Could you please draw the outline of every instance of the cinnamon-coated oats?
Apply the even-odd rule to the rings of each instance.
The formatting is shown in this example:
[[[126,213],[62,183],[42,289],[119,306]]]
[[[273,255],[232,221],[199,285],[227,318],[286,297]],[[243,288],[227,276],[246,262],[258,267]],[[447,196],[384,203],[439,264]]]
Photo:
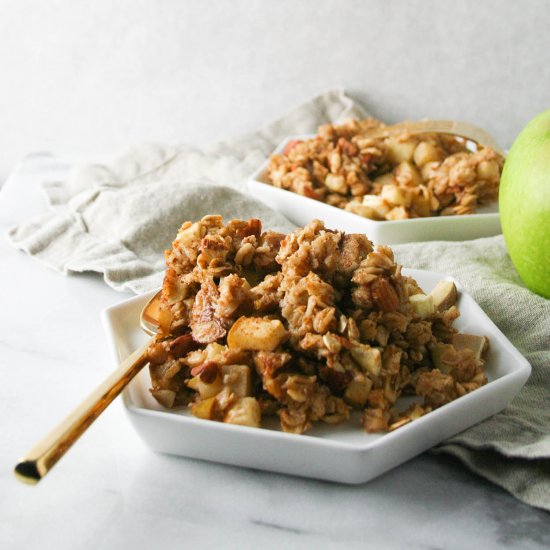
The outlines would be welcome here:
[[[282,154],[271,155],[267,172],[267,181],[273,185],[332,205],[374,220],[394,220],[443,215],[460,215],[474,213],[479,205],[487,204],[497,199],[503,158],[491,148],[483,148],[472,152],[463,140],[449,135],[434,133],[412,135],[404,131],[401,135],[373,139],[365,135],[367,131],[385,126],[373,118],[364,120],[348,120],[343,125],[322,125],[316,137],[305,140],[294,140],[288,143]]]
[[[224,225],[220,216],[209,216],[196,223],[184,222],[166,258],[167,266],[162,293],[159,335],[149,349],[152,394],[166,407],[188,405],[196,417],[249,426],[260,426],[262,416],[278,414],[283,431],[302,434],[318,421],[334,424],[346,421],[354,409],[361,412],[361,423],[367,432],[391,431],[485,384],[483,357],[489,341],[484,337],[459,334],[452,326],[459,313],[455,303],[457,298],[455,284],[444,280],[427,296],[413,279],[402,274],[389,247],[374,247],[366,236],[329,230],[318,220],[287,235],[262,230],[259,220],[233,220]],[[395,406],[400,395],[416,395],[419,399],[408,410],[399,412]]]

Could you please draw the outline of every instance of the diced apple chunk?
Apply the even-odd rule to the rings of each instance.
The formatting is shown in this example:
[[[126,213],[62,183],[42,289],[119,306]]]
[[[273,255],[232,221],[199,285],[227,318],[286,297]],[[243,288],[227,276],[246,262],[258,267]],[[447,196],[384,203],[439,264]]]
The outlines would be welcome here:
[[[176,240],[179,244],[186,245],[200,240],[204,234],[200,223],[197,222],[184,229],[182,229],[178,232]]]
[[[217,405],[216,397],[209,397],[211,398],[201,400],[197,403],[191,404],[190,409],[192,414],[196,417],[209,420],[214,418]]]
[[[412,187],[420,185],[423,181],[421,176],[418,170],[412,162],[404,161],[399,164],[393,171],[395,181],[399,184],[405,186]]]
[[[405,161],[411,161],[413,158],[414,152],[416,148],[416,142],[412,141],[399,141],[394,138],[388,138],[385,143],[389,160],[393,163],[399,163]]]
[[[380,218],[376,212],[372,208],[365,206],[359,202],[351,201],[345,206],[345,210],[346,210],[362,217],[375,220],[379,220]]]
[[[433,299],[432,295],[416,294],[409,298],[410,303],[413,309],[416,314],[420,319],[424,319],[434,314],[435,310]]]
[[[330,191],[342,194],[346,194],[348,190],[348,186],[345,179],[343,175],[339,175],[328,173],[325,179],[325,185]]]
[[[229,387],[230,391],[239,397],[245,397],[251,395],[252,390],[251,375],[250,367],[246,365],[227,365],[222,366],[223,384],[224,386]]]
[[[387,173],[379,176],[374,179],[374,183],[383,186],[389,185],[394,183],[395,182],[392,171]]]
[[[187,382],[187,386],[192,389],[198,392],[202,399],[206,399],[214,396],[218,394],[221,390],[223,386],[221,377],[217,376],[212,383],[207,383],[202,380],[199,376],[196,376]]]
[[[385,216],[390,210],[390,206],[386,200],[380,196],[376,195],[365,195],[363,198],[362,205],[367,208],[371,209],[374,214],[373,218],[383,220]]]
[[[158,390],[151,390],[153,397],[162,405],[167,408],[172,408],[174,404],[176,395],[174,391],[166,389],[162,389]]]
[[[456,286],[453,281],[441,280],[430,293],[430,295],[433,299],[433,303],[436,311],[444,311],[456,304],[458,297]]]
[[[169,309],[160,309],[158,317],[158,325],[161,330],[165,333],[169,333],[171,324],[173,320],[173,312]]]
[[[367,372],[371,374],[375,377],[379,376],[382,365],[382,357],[379,349],[363,344],[357,344],[352,347],[351,354],[354,360]]]
[[[500,171],[499,166],[496,160],[485,160],[487,161],[482,161],[477,165],[476,172],[478,177],[482,179],[489,179],[498,180],[500,176]]]
[[[207,360],[215,360],[220,357],[225,350],[225,346],[221,345],[216,342],[212,342],[207,345],[205,349],[207,356]]]
[[[167,288],[165,286],[165,294],[168,304],[173,304],[179,301],[183,300],[189,296],[190,287],[187,285],[177,280],[175,284]]]
[[[455,353],[452,344],[446,344],[438,342],[431,348],[430,352],[434,367],[438,369],[445,374],[449,374],[452,369],[450,365],[444,362],[442,358],[446,352]]]
[[[457,333],[453,335],[452,342],[453,345],[457,351],[464,349],[470,349],[478,360],[482,359],[487,349],[488,349],[489,342],[488,337],[466,334]]]
[[[227,336],[227,343],[229,348],[235,348],[245,350],[252,350],[273,351],[284,341],[287,336],[287,332],[280,320],[243,316],[236,321],[231,328]]]
[[[422,166],[429,162],[435,162],[440,161],[443,155],[443,151],[434,144],[426,141],[421,141],[417,146],[414,152],[413,158],[415,163],[419,166]]]
[[[353,406],[358,407],[363,407],[366,402],[372,386],[372,381],[363,374],[358,373],[348,385],[344,394],[344,399]]]
[[[425,187],[420,185],[416,190],[417,192],[415,196],[413,197],[411,206],[414,211],[421,217],[426,217],[430,215],[431,201],[430,196],[428,192]]]
[[[260,427],[261,415],[260,405],[256,399],[252,397],[242,397],[229,409],[224,418],[224,422],[243,426],[256,427]]]
[[[391,221],[408,219],[409,218],[409,214],[407,212],[406,208],[403,206],[397,206],[393,208],[385,215],[386,219]]]
[[[406,206],[410,206],[411,202],[411,195],[397,185],[389,184],[383,187],[381,193],[381,197],[385,199],[392,204]]]

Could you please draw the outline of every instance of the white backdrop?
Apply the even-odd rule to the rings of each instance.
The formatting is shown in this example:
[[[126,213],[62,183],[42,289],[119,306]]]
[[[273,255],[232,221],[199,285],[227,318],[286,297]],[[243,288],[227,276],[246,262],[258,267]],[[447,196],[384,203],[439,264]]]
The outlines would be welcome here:
[[[387,122],[418,117],[459,118],[482,126],[494,134],[503,146],[509,146],[522,126],[537,113],[550,107],[550,1],[465,0],[461,1],[409,0],[217,0],[160,1],[146,0],[44,1],[0,0],[0,182],[19,158],[30,151],[51,150],[58,154],[116,154],[129,143],[154,140],[202,144],[253,128],[325,89],[341,85]]]

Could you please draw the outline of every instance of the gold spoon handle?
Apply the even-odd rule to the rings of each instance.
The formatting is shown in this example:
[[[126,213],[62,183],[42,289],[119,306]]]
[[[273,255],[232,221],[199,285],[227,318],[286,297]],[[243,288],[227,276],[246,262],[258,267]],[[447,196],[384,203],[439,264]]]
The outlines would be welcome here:
[[[407,121],[382,128],[375,128],[365,134],[372,138],[389,136],[407,132],[413,134],[434,132],[455,135],[475,142],[484,147],[490,147],[502,156],[506,156],[504,152],[499,146],[491,135],[483,129],[465,122],[450,120],[426,120],[422,121]]]
[[[70,414],[23,457],[18,462],[14,470],[16,477],[21,481],[26,483],[35,484],[42,479],[66,452],[134,377],[148,362],[147,348],[149,341],[133,353],[109,376]]]

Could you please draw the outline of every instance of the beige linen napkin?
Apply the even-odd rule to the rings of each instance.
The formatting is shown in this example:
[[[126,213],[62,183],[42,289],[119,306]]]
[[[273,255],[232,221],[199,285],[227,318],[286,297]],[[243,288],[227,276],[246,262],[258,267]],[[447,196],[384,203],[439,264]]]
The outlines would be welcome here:
[[[280,141],[289,135],[315,132],[320,124],[354,116],[361,117],[368,114],[340,90],[324,93],[256,132],[200,150],[189,146],[145,145],[133,148],[111,165],[93,164],[77,168],[67,181],[45,183],[44,187],[50,207],[50,212],[12,228],[8,236],[13,244],[47,265],[63,273],[90,271],[102,273],[106,282],[115,289],[141,292],[160,286],[164,267],[163,250],[169,245],[182,221],[220,212],[225,218],[259,216],[267,227],[288,231],[292,226],[284,217],[238,192],[244,191],[247,176],[257,168]],[[400,262],[408,267],[434,270],[455,276],[476,299],[492,319],[533,365],[533,374],[525,387],[505,411],[450,439],[433,451],[455,455],[475,472],[501,486],[529,504],[550,510],[550,302],[529,292],[519,280],[507,253],[501,236],[462,243],[417,243],[393,247]]]
[[[13,244],[45,264],[63,273],[91,271],[102,273],[107,284],[118,290],[129,290],[140,293],[160,286],[164,267],[163,250],[169,246],[182,222],[213,213],[223,214],[225,218],[259,217],[271,229],[288,230],[294,226],[281,215],[236,191],[246,191],[247,176],[260,165],[276,146],[288,135],[314,133],[320,124],[350,117],[363,117],[368,114],[339,89],[322,94],[256,132],[200,150],[187,145],[144,144],[132,148],[110,165],[92,164],[77,167],[67,181],[46,181],[43,186],[51,210],[41,216],[12,228],[7,235]]]
[[[393,246],[397,261],[406,266],[435,271],[452,275],[462,284],[500,329],[529,361],[533,368],[531,377],[518,395],[504,411],[448,440],[433,450],[438,453],[445,452],[456,456],[472,470],[504,488],[528,504],[550,510],[550,301],[529,291],[519,278],[511,262],[502,236],[463,242],[438,242],[406,244]]]

